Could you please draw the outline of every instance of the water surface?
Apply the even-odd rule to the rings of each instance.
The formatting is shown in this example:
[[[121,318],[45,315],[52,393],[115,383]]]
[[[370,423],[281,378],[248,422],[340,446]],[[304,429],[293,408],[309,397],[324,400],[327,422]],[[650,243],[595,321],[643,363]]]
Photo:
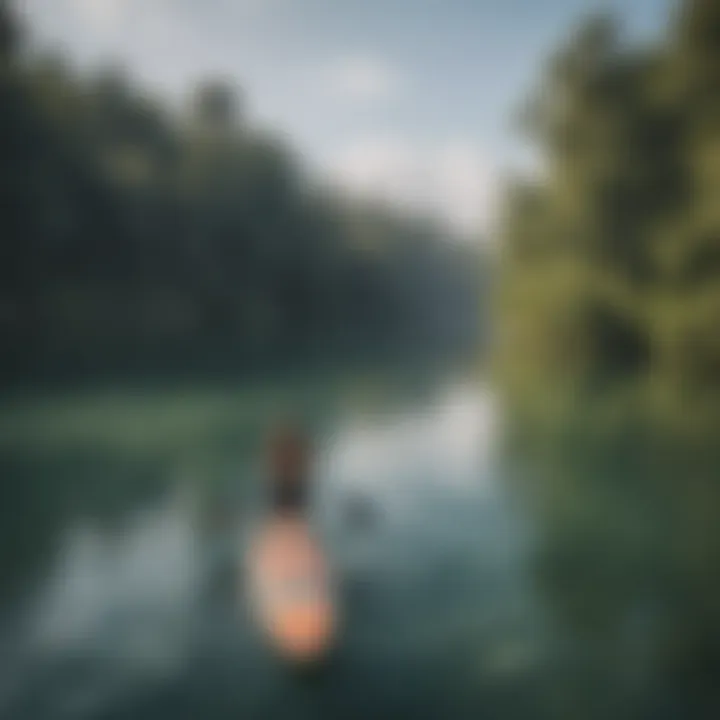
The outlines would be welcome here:
[[[8,479],[5,536],[11,544],[4,553],[3,668],[0,706],[5,717],[25,718],[436,717],[520,714],[532,700],[516,688],[530,685],[538,662],[538,618],[523,566],[523,531],[497,474],[497,413],[492,393],[481,383],[459,372],[419,375],[378,374],[286,379],[221,387],[110,388],[15,398],[2,417],[3,459]],[[262,468],[258,455],[265,426],[290,410],[302,416],[319,438],[314,517],[342,586],[342,630],[333,660],[322,675],[311,680],[294,676],[268,652],[246,609],[241,556],[251,530],[262,514]],[[372,508],[368,522],[352,523],[347,507],[359,497]]]
[[[720,658],[720,535],[718,528],[717,454],[698,433],[662,435],[636,422],[632,406],[605,411],[582,402],[581,412],[560,421],[521,423],[474,372],[452,368],[324,372],[216,385],[119,386],[15,395],[0,411],[0,456],[3,500],[0,504],[0,717],[16,720],[210,718],[449,718],[646,720],[718,717]],[[334,656],[323,673],[311,678],[296,676],[271,655],[247,611],[242,553],[263,512],[262,444],[267,428],[290,412],[303,420],[318,439],[313,519],[340,581],[342,628]],[[361,522],[349,510],[359,498],[372,511]]]

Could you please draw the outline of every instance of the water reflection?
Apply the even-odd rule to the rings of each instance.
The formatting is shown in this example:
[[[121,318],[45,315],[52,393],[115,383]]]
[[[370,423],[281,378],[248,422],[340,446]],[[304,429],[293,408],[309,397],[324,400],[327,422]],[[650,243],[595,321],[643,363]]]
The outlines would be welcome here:
[[[3,477],[0,631],[0,715],[10,718],[301,718],[305,717],[524,718],[713,718],[720,698],[715,688],[720,666],[720,550],[717,433],[696,423],[686,432],[663,426],[651,412],[643,419],[640,404],[576,403],[573,412],[542,412],[531,417],[505,407],[502,425],[497,400],[489,389],[449,372],[415,379],[391,375],[326,383],[315,379],[272,388],[230,388],[208,400],[199,390],[138,394],[123,404],[122,417],[137,414],[139,426],[126,433],[111,404],[82,396],[75,416],[73,395],[12,409],[0,421],[0,460]],[[337,654],[326,675],[314,684],[298,682],[268,653],[244,605],[242,556],[262,503],[261,438],[280,407],[300,407],[320,439],[314,518],[341,580],[343,628]],[[73,428],[70,434],[47,419],[56,412]]]
[[[392,522],[395,526],[404,519],[415,521],[414,514],[432,505],[433,512],[441,512],[442,499],[489,491],[492,478],[491,469],[495,444],[496,425],[493,399],[486,389],[467,385],[449,386],[431,405],[417,408],[413,411],[383,412],[382,408],[371,413],[349,418],[327,437],[321,465],[320,481],[331,508],[343,499],[355,495],[370,496],[381,510],[392,514]]]
[[[56,460],[46,450],[41,461],[26,459],[38,488],[46,486],[55,461],[69,470],[68,452],[77,459],[93,455],[95,491],[86,494],[87,481],[72,486],[84,502],[61,503],[56,522],[46,528],[56,553],[26,586],[20,604],[6,606],[6,619],[19,609],[23,622],[5,636],[4,654],[14,670],[5,690],[4,711],[13,718],[66,717],[308,717],[396,717],[399,712],[417,717],[468,717],[483,708],[500,712],[532,702],[529,678],[537,664],[538,617],[524,583],[522,527],[497,480],[496,409],[488,390],[449,377],[423,384],[418,393],[377,391],[358,398],[343,392],[316,397],[315,421],[323,440],[318,467],[317,521],[342,580],[344,628],[337,658],[321,684],[311,689],[296,682],[268,655],[244,607],[241,566],[243,546],[261,501],[255,447],[262,428],[246,424],[244,442],[168,450],[167,430],[154,428],[162,440],[162,452],[129,456],[110,452],[98,456],[92,437],[109,438],[97,427],[87,431],[74,424],[74,441],[85,436],[85,446],[63,447]],[[123,502],[106,504],[130,475],[146,475],[151,467],[156,492],[135,491],[131,482]],[[373,509],[373,523],[353,528],[346,523],[348,503],[360,495]],[[527,687],[521,695],[507,694],[510,685]],[[78,460],[78,476],[91,473]]]
[[[181,631],[183,617],[191,608],[196,578],[195,537],[189,507],[182,496],[172,496],[159,508],[142,510],[129,517],[125,525],[108,532],[85,522],[70,527],[62,544],[57,562],[39,602],[34,638],[36,646],[56,652],[80,649],[87,652],[94,643],[103,644],[104,633],[117,634],[120,645],[113,644],[113,650],[122,651],[122,645],[134,642],[147,643],[154,627],[166,623],[170,615],[178,618]],[[122,630],[140,620],[139,635],[135,638]]]
[[[542,713],[548,717],[631,718],[714,717],[720,705],[716,682],[720,668],[720,580],[718,576],[720,539],[717,521],[720,497],[715,479],[720,462],[714,429],[694,416],[691,431],[680,414],[661,416],[649,398],[616,388],[601,397],[590,393],[561,407],[534,409],[529,415],[516,412],[505,455],[513,460],[505,473],[526,505],[534,536],[532,561],[528,567],[535,580],[537,602],[543,605],[550,629],[548,636],[550,651],[542,695]]]

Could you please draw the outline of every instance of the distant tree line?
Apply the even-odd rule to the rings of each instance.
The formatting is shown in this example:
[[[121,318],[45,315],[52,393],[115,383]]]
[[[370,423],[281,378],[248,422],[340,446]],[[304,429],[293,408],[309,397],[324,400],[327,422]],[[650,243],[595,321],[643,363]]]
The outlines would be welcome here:
[[[503,247],[499,332],[503,372],[528,388],[544,385],[548,379],[585,381],[612,378],[648,380],[684,392],[704,391],[720,383],[720,4],[713,0],[686,0],[678,6],[664,35],[652,45],[639,47],[623,41],[614,22],[605,16],[587,22],[551,63],[539,93],[523,115],[524,124],[544,154],[539,177],[516,184],[507,203]]]
[[[230,370],[244,363],[286,359],[319,352],[357,353],[452,343],[469,339],[477,327],[480,260],[477,249],[453,241],[441,225],[378,204],[349,199],[335,190],[314,185],[292,151],[270,133],[251,126],[233,89],[212,80],[197,88],[191,113],[170,113],[159,101],[133,86],[121,69],[105,69],[88,78],[71,71],[63,58],[32,53],[7,1],[0,1],[0,336],[4,377],[73,368],[79,372],[210,367],[220,357]]]

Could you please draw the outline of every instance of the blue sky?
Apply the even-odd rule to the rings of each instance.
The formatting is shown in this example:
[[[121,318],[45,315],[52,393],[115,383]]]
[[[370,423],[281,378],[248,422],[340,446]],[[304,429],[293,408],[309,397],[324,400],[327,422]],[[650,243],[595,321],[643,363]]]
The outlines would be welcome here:
[[[525,160],[526,152],[510,124],[511,114],[539,76],[543,61],[582,16],[599,9],[616,9],[630,34],[651,38],[664,24],[673,0],[19,0],[40,42],[63,45],[82,66],[104,59],[121,60],[139,80],[163,94],[180,101],[196,79],[215,74],[232,78],[245,92],[248,116],[287,134],[312,168],[355,192],[384,195],[399,203],[418,205],[439,213],[466,230],[490,227],[505,171]]]

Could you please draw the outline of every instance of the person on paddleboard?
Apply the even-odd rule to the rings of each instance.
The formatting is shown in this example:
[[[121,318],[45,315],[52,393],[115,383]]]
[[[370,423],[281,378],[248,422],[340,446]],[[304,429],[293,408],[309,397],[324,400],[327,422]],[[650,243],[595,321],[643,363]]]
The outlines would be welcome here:
[[[269,445],[269,467],[270,501],[271,512],[283,515],[305,516],[309,510],[311,490],[312,459],[313,453],[310,438],[298,428],[288,425],[277,429],[271,437]],[[376,519],[376,509],[366,497],[358,495],[347,499],[344,515],[344,520],[348,528],[359,530],[369,529]]]
[[[272,512],[277,514],[301,516],[306,514],[309,508],[311,463],[311,447],[309,438],[300,430],[291,426],[285,426],[275,431],[270,441],[269,454],[269,462],[270,504]]]
[[[309,518],[312,463],[311,443],[309,437],[294,427],[285,426],[275,431],[270,438],[267,450],[267,490],[269,497],[269,511],[262,522],[250,547],[248,567],[252,602],[256,616],[272,647],[285,659],[303,665],[315,663],[326,656],[334,637],[337,611],[326,550],[314,532]]]

